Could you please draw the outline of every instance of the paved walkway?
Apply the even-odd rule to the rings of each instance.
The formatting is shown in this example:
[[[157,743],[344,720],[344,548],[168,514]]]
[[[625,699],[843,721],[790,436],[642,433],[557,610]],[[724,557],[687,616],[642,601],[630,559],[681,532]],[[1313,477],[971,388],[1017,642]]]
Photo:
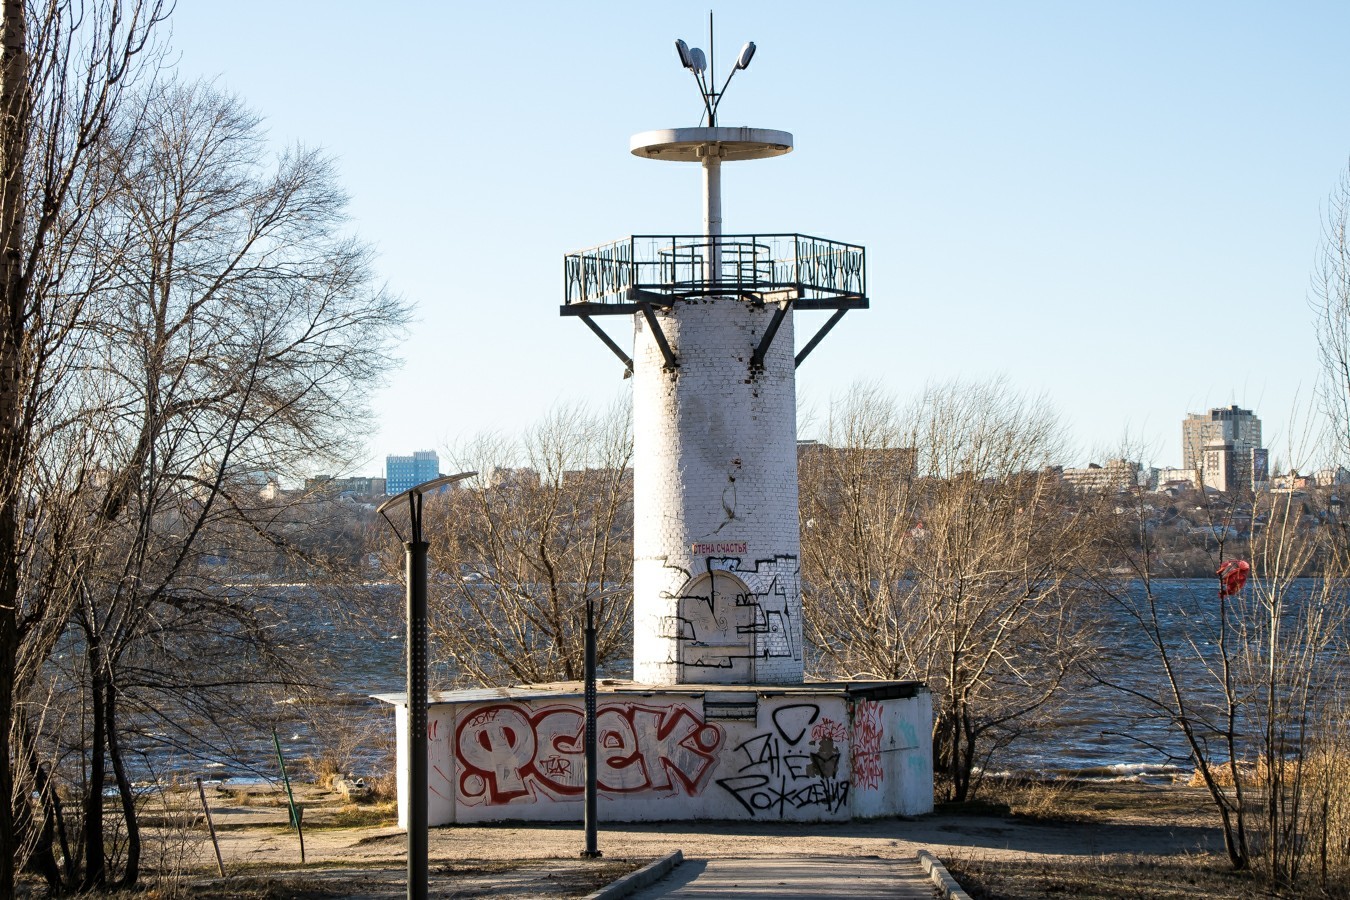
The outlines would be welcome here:
[[[650,887],[630,895],[631,900],[718,898],[726,897],[807,900],[898,898],[906,900],[933,900],[937,892],[917,861],[883,859],[876,857],[803,857],[774,857],[687,859],[663,879]]]

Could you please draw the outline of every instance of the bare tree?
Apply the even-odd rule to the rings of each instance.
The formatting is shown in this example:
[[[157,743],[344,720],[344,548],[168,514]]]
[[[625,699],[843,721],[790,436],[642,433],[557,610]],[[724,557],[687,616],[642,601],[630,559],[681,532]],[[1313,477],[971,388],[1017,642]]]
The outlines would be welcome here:
[[[1153,672],[1133,671],[1128,682],[1117,674],[1110,658],[1085,666],[1098,681],[1119,689],[1134,701],[1133,725],[1147,719],[1165,723],[1179,735],[1198,782],[1206,788],[1220,817],[1227,855],[1234,869],[1261,868],[1277,885],[1306,885],[1316,853],[1315,834],[1326,835],[1326,822],[1345,815],[1344,800],[1328,778],[1344,732],[1327,713],[1340,690],[1350,611],[1345,579],[1350,558],[1334,506],[1317,517],[1307,512],[1320,498],[1287,492],[1253,491],[1248,484],[1223,503],[1207,504],[1211,573],[1229,558],[1245,554],[1251,578],[1236,594],[1219,578],[1204,601],[1166,589],[1157,577],[1156,522],[1144,497],[1137,496],[1120,519],[1114,558],[1135,576],[1127,583],[1102,580],[1101,588],[1145,641]],[[1238,499],[1252,504],[1241,533],[1233,527]],[[1321,850],[1323,888],[1328,885],[1326,863],[1335,848],[1325,843]]]
[[[1311,303],[1317,316],[1317,336],[1324,377],[1321,385],[1325,411],[1338,461],[1350,458],[1350,169],[1346,170],[1329,197],[1323,226],[1320,259],[1312,277]]]
[[[808,634],[829,674],[923,679],[934,692],[934,764],[954,799],[966,799],[983,764],[1054,698],[1077,661],[1092,648],[1090,576],[1101,561],[1103,505],[1100,497],[1074,495],[1048,466],[1060,456],[1058,424],[1044,403],[1025,399],[998,382],[985,385],[954,384],[931,388],[913,408],[903,414],[876,388],[856,389],[831,411],[826,447],[803,453],[801,468],[804,578]]]
[[[44,598],[26,609],[20,589],[22,515],[30,480],[38,406],[50,386],[44,370],[54,347],[60,344],[76,310],[55,310],[51,297],[59,291],[62,252],[83,229],[101,191],[101,179],[88,173],[87,156],[99,143],[125,89],[138,77],[155,28],[166,13],[159,0],[84,2],[77,0],[5,0],[0,28],[0,732],[6,743],[0,758],[0,897],[12,894],[18,848],[10,799],[14,796],[12,727],[15,666],[26,631],[42,628]]]
[[[87,739],[74,746],[84,787],[81,889],[133,885],[139,876],[140,842],[134,793],[123,747],[130,729],[148,722],[187,748],[209,740],[208,730],[248,704],[239,689],[294,679],[268,630],[278,619],[263,593],[231,585],[229,576],[272,569],[277,558],[299,551],[293,532],[302,514],[288,496],[265,488],[321,460],[342,460],[350,453],[369,389],[390,363],[390,343],[405,319],[405,308],[374,283],[366,248],[345,235],[344,198],[323,155],[297,148],[269,163],[260,121],[237,100],[202,84],[162,86],[142,96],[134,114],[113,122],[100,152],[118,184],[81,240],[89,270],[109,273],[90,294],[67,351],[74,373],[57,420],[67,441],[53,441],[42,459],[54,457],[66,442],[80,448],[81,467],[72,482],[51,487],[84,500],[87,525],[51,562],[72,595],[81,664],[64,670],[85,680]],[[122,802],[117,824],[126,839],[120,875],[110,875],[103,795],[108,766]],[[37,666],[21,674],[38,687],[44,670]],[[174,725],[174,713],[190,714],[193,730]]]
[[[484,435],[452,454],[455,466],[480,472],[461,489],[439,499],[427,516],[436,575],[432,599],[432,634],[453,661],[458,679],[477,684],[499,683],[504,679],[534,683],[581,678],[586,603],[595,605],[598,635],[597,659],[601,667],[620,658],[629,645],[632,602],[632,435],[626,403],[597,416],[578,407],[559,408],[517,440]]]
[[[1128,567],[1134,579],[1124,582],[1104,578],[1099,582],[1104,596],[1110,598],[1145,639],[1158,668],[1154,678],[1127,681],[1117,676],[1112,660],[1084,661],[1084,668],[1092,678],[1129,696],[1140,711],[1134,721],[1158,718],[1177,729],[1219,813],[1227,851],[1234,868],[1247,868],[1251,857],[1248,811],[1243,780],[1237,777],[1242,763],[1238,722],[1244,695],[1237,678],[1235,629],[1242,627],[1234,602],[1221,591],[1215,616],[1191,617],[1186,610],[1165,604],[1154,575],[1160,552],[1144,496],[1136,495],[1116,525],[1114,559]],[[1220,542],[1214,564],[1224,548]],[[1223,784],[1234,785],[1231,795]],[[1214,648],[1207,658],[1204,647]]]
[[[1149,643],[1156,666],[1156,689],[1127,687],[1100,666],[1096,677],[1131,694],[1145,714],[1167,721],[1182,736],[1189,758],[1219,812],[1229,860],[1237,870],[1262,866],[1274,883],[1298,888],[1319,875],[1323,890],[1347,875],[1330,870],[1333,857],[1345,867],[1344,839],[1329,840],[1332,823],[1347,818],[1345,794],[1335,786],[1345,771],[1339,760],[1346,721],[1335,712],[1350,621],[1350,556],[1338,507],[1326,493],[1257,492],[1246,484],[1218,510],[1207,500],[1212,570],[1234,553],[1248,553],[1252,580],[1234,596],[1220,583],[1212,606],[1199,611],[1167,604],[1154,581],[1158,555],[1153,526],[1142,500],[1132,509],[1118,555],[1134,569],[1137,581],[1112,595]],[[1344,461],[1350,444],[1350,178],[1344,175],[1328,202],[1321,258],[1311,282],[1323,374],[1321,422],[1311,422],[1300,442]],[[1244,544],[1232,526],[1238,499],[1250,501],[1249,532]],[[1320,449],[1313,435],[1324,424],[1329,441]],[[1308,455],[1291,446],[1289,461]]]

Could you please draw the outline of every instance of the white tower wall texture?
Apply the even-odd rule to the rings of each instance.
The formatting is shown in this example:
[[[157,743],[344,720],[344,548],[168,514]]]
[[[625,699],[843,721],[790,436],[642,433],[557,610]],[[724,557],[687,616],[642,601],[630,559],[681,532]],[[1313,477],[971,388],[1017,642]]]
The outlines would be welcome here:
[[[751,371],[751,356],[777,308],[774,304],[756,305],[738,297],[681,299],[656,315],[679,365],[675,372],[663,369],[664,358],[643,317],[635,316],[633,398],[635,441],[634,679],[647,684],[800,683],[803,678],[793,329],[791,312],[783,320],[760,371]]]

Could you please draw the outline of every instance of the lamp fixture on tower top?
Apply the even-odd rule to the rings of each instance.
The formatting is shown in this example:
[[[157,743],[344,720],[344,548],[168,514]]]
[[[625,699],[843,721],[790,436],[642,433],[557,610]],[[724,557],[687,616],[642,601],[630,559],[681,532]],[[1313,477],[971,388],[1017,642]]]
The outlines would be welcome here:
[[[718,108],[730,82],[736,72],[747,68],[757,49],[753,40],[743,45],[730,72],[720,91],[715,89],[716,85],[715,68],[709,71],[708,58],[700,48],[690,48],[684,40],[676,39],[675,45],[681,65],[692,73],[698,85],[709,127],[715,127]],[[709,17],[709,56],[713,51],[713,19],[711,11]]]

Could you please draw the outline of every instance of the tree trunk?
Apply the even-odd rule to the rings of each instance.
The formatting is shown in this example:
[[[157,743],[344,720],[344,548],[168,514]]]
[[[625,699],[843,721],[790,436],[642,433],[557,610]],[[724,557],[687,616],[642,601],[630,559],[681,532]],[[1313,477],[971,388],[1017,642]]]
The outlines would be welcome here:
[[[28,862],[28,867],[42,875],[47,884],[49,894],[54,896],[60,894],[63,886],[60,868],[57,863],[55,853],[55,843],[59,818],[59,799],[48,775],[39,758],[36,736],[20,717],[15,723],[16,756],[20,752],[26,761],[38,799],[38,813],[41,817],[36,836],[34,848]],[[64,835],[62,831],[62,844],[64,849]]]
[[[89,660],[91,693],[90,704],[93,729],[89,749],[89,778],[84,805],[85,872],[81,889],[87,891],[104,888],[107,882],[103,811],[103,789],[105,778],[104,748],[106,739],[104,710],[106,683],[97,644],[91,642],[87,654]]]
[[[129,889],[135,886],[138,879],[141,854],[141,839],[132,787],[124,766],[118,736],[116,712],[117,691],[114,681],[110,679],[106,689],[106,736],[109,755],[119,793],[127,835],[127,846],[124,873],[117,883],[117,889]]]
[[[15,612],[16,591],[8,590],[6,574],[11,564],[13,548],[12,531],[4,514],[4,504],[0,504],[0,567],[0,734],[4,734],[5,744],[0,756],[0,897],[13,897],[18,848],[14,812],[14,787],[11,760],[11,740],[13,713],[13,682],[17,645],[17,624]]]
[[[20,358],[24,325],[23,238],[25,162],[27,153],[29,93],[26,45],[25,0],[4,0],[0,39],[0,492],[0,622],[0,734],[5,742],[0,757],[0,897],[14,896],[18,846],[15,828],[12,731],[18,633],[18,438],[20,398]]]

